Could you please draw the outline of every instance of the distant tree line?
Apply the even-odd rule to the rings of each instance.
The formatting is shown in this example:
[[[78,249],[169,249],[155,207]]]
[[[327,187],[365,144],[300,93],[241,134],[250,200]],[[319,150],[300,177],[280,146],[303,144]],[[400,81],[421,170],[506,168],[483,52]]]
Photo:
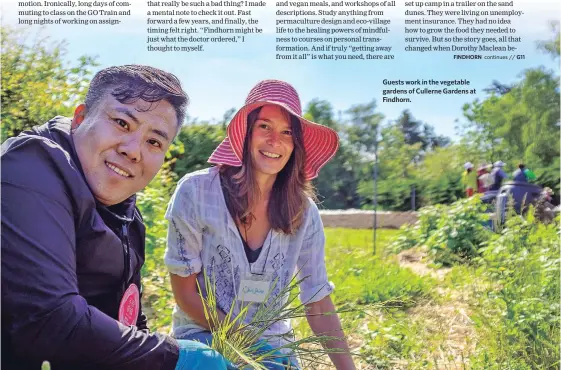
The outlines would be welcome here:
[[[525,70],[520,81],[507,85],[495,80],[490,83],[486,98],[465,103],[457,128],[460,140],[452,142],[450,138],[437,134],[432,125],[415,119],[412,112],[405,110],[397,118],[386,117],[378,110],[375,100],[354,105],[336,117],[333,106],[327,100],[315,99],[305,105],[305,116],[309,119],[337,130],[341,139],[340,148],[336,156],[326,165],[315,183],[323,209],[373,208],[374,151],[378,151],[378,169],[377,200],[380,208],[390,210],[410,210],[413,204],[417,208],[427,205],[453,202],[464,195],[460,180],[464,162],[469,161],[476,164],[501,160],[507,163],[507,172],[514,171],[518,162],[525,162],[536,174],[541,185],[549,186],[559,195],[560,169],[560,109],[559,76],[553,71],[538,67]],[[1,82],[2,127],[1,131],[2,141],[24,130],[40,124],[57,115],[71,116],[74,106],[83,99],[92,71],[97,65],[95,58],[84,56],[74,63],[65,62],[65,44],[37,36],[30,41],[31,36],[20,30],[2,27]],[[233,107],[217,122],[188,118],[167,156],[166,178],[178,179],[186,173],[206,167],[208,157],[225,135],[227,124],[235,111]],[[559,25],[553,24],[554,37],[537,45],[539,49],[559,60]]]

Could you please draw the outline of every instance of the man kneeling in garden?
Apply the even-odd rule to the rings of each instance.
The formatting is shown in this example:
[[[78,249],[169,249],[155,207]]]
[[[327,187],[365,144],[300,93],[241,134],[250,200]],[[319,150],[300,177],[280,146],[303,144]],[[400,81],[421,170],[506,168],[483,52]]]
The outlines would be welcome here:
[[[164,370],[227,369],[226,360],[206,345],[149,332],[140,302],[140,273],[144,260],[145,230],[141,216],[135,205],[135,194],[150,182],[163,164],[165,154],[183,121],[188,99],[177,78],[169,73],[150,67],[133,65],[104,69],[93,78],[84,104],[78,106],[72,119],[57,116],[45,124],[8,140],[3,144],[1,160],[2,242],[2,369],[39,369],[44,359],[50,361],[54,370],[75,369],[159,369]]]

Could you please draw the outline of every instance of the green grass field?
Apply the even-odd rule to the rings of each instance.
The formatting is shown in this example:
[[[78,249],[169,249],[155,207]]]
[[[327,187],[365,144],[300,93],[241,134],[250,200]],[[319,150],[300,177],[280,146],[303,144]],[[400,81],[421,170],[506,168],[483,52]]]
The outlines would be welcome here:
[[[377,230],[377,249],[374,255],[372,230],[326,229],[326,263],[329,279],[336,286],[332,297],[338,309],[344,311],[339,314],[352,351],[356,356],[357,369],[503,369],[521,370],[558,368],[559,346],[559,318],[554,319],[552,315],[559,312],[559,280],[558,237],[554,228],[536,227],[524,235],[513,225],[509,232],[490,241],[493,251],[470,263],[455,265],[445,268],[431,260],[426,249],[416,247],[397,254],[391,254],[390,245],[401,233],[397,230]],[[173,301],[162,260],[146,270],[144,303],[152,329],[165,333],[169,330]],[[297,337],[304,337],[311,334],[305,319],[294,319],[293,324]],[[330,366],[317,365],[316,370],[334,369]],[[506,290],[502,281],[512,284]],[[520,250],[520,256],[512,255],[515,250]],[[546,322],[539,317],[548,314]]]
[[[378,230],[376,254],[374,254],[372,230],[326,229],[326,262],[329,278],[335,285],[333,296],[337,309],[348,312],[339,314],[352,351],[358,355],[355,360],[359,369],[392,369],[401,367],[400,363],[426,348],[428,338],[424,338],[422,333],[426,328],[424,322],[413,321],[408,312],[431,301],[437,285],[436,279],[429,276],[422,276],[405,267],[400,266],[397,256],[388,254],[387,247],[397,234],[398,230]],[[294,322],[297,336],[309,335],[311,331],[303,318]],[[318,369],[331,369],[325,366]]]

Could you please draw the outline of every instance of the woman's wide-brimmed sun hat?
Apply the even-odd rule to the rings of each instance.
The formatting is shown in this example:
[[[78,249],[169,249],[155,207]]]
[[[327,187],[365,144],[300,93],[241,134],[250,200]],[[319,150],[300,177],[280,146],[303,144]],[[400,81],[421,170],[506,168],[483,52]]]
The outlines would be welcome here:
[[[234,116],[227,127],[227,137],[222,141],[209,158],[208,162],[219,165],[223,164],[238,167],[242,165],[242,161],[244,140],[247,132],[247,119],[250,112],[265,105],[273,104],[281,107],[300,120],[302,128],[302,133],[305,154],[304,173],[307,181],[317,177],[321,168],[336,154],[339,146],[339,138],[336,131],[328,127],[310,121],[302,117],[302,110],[299,96],[295,89],[288,83],[277,80],[265,80],[260,82],[251,90],[246,99],[245,104]]]

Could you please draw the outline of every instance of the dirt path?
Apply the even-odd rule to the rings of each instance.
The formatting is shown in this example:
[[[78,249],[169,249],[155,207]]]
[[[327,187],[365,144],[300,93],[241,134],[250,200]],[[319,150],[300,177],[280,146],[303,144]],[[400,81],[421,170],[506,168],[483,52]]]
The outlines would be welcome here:
[[[441,303],[432,301],[411,308],[408,313],[413,321],[422,320],[428,330],[433,331],[442,337],[439,351],[433,353],[436,369],[469,369],[467,358],[475,349],[475,332],[474,323],[470,318],[471,312],[468,301],[468,293],[457,289],[451,289],[444,284],[440,284],[435,289],[440,296],[447,297]],[[426,253],[416,250],[408,250],[400,253],[398,259],[400,266],[408,268],[417,274],[423,276],[429,275],[442,283],[445,277],[452,269],[444,268],[436,269],[430,268]]]
[[[417,274],[423,276],[431,276],[437,280],[436,292],[439,299],[427,301],[407,310],[407,323],[424,331],[420,336],[427,338],[427,342],[419,344],[424,350],[422,357],[430,359],[430,363],[424,366],[419,358],[403,359],[392,363],[390,367],[383,367],[383,369],[401,370],[430,368],[441,370],[469,369],[468,356],[475,348],[475,334],[474,323],[469,317],[471,313],[468,302],[468,293],[460,290],[450,288],[445,284],[444,279],[451,269],[447,268],[434,269],[429,266],[426,253],[419,251],[409,250],[400,253],[397,257],[400,266],[410,269]],[[346,330],[351,351],[358,353],[365,344],[365,335],[368,331],[368,321],[382,318],[383,313],[374,313],[373,317],[366,318],[353,330]],[[354,359],[358,370],[377,370],[376,366],[359,359]],[[320,370],[331,370],[335,368],[330,365],[319,365],[314,368]]]

